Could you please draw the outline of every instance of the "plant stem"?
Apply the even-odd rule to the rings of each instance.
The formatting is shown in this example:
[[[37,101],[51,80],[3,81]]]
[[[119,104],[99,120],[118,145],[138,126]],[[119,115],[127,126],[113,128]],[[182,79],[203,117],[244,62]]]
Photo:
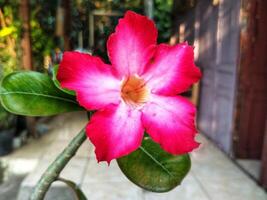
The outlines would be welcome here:
[[[69,144],[64,150],[56,159],[47,169],[42,176],[35,187],[30,199],[31,200],[43,200],[47,191],[52,183],[57,179],[60,173],[64,168],[73,156],[74,156],[81,145],[86,139],[86,137],[84,129],[78,133],[78,135],[73,138]]]

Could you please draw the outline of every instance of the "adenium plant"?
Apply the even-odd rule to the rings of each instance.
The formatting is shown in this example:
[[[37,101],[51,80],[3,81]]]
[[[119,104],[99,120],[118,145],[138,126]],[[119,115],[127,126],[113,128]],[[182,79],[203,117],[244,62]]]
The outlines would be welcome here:
[[[52,182],[56,180],[63,181],[73,188],[80,199],[87,199],[74,183],[59,177],[60,172],[75,153],[86,137],[93,143],[97,160],[110,163],[113,159],[117,159],[120,169],[132,182],[145,189],[156,192],[163,192],[171,190],[179,184],[186,175],[190,168],[190,159],[188,153],[200,145],[194,140],[197,132],[195,125],[195,114],[196,110],[193,104],[179,94],[187,90],[191,85],[199,80],[201,76],[200,70],[195,66],[193,48],[186,43],[171,46],[166,44],[157,44],[157,30],[153,21],[144,16],[135,13],[131,11],[127,11],[116,27],[115,33],[111,34],[107,42],[108,53],[111,64],[105,63],[98,57],[78,52],[65,52],[58,68],[54,70],[53,78],[36,72],[17,72],[8,76],[2,81],[0,94],[2,103],[5,108],[13,113],[31,116],[47,116],[67,112],[82,110],[88,111],[89,121],[87,125],[70,143],[66,148],[50,166],[38,183],[31,199],[42,199]]]

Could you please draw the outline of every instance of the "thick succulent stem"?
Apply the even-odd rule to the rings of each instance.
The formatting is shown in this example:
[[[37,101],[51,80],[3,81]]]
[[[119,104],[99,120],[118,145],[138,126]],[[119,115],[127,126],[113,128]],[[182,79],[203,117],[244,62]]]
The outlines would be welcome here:
[[[84,129],[80,131],[78,135],[73,138],[69,144],[64,150],[56,159],[47,169],[42,176],[35,187],[30,199],[31,200],[43,200],[45,196],[46,193],[53,182],[56,181],[60,173],[64,168],[73,156],[74,156],[81,145],[86,139],[86,135]]]

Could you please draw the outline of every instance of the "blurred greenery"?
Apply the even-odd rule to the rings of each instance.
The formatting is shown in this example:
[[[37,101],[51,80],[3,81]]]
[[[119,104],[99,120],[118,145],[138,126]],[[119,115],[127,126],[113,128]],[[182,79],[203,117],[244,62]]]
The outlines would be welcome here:
[[[0,80],[6,75],[18,69],[20,65],[20,49],[19,51],[20,40],[21,24],[18,15],[17,16],[18,11],[18,7],[14,6],[18,3],[16,0],[12,1],[8,4],[4,1],[0,0],[0,23],[1,27],[0,32]],[[15,115],[11,114],[4,109],[0,102],[0,131],[8,129],[14,127],[15,119]],[[3,175],[0,168],[0,176]]]
[[[43,60],[44,56],[49,55],[51,52],[54,47],[55,49],[55,44],[53,40],[55,22],[54,17],[51,12],[52,8],[56,6],[52,5],[50,9],[50,6],[46,13],[44,13],[44,9],[45,9],[49,6],[44,2],[46,1],[42,1],[38,0],[39,1],[32,1],[31,6],[31,19],[30,23],[31,27],[31,32],[32,50],[34,66],[36,67],[38,71],[42,71],[43,69]],[[46,6],[41,6],[41,5],[45,5]]]
[[[20,22],[16,16],[17,9],[12,6],[14,5],[11,4],[3,6],[1,0],[0,2],[0,24],[1,22],[0,36],[0,79],[5,75],[6,75],[17,69],[19,65],[19,56],[18,45],[20,30]]]
[[[122,14],[114,17],[106,16],[99,16],[95,17],[94,26],[94,34],[95,40],[94,49],[94,53],[104,57],[107,61],[106,46],[106,41],[109,35],[113,32],[120,16],[127,10],[131,10],[144,15],[144,0],[72,0],[70,13],[71,17],[70,30],[69,34],[72,46],[74,49],[78,47],[79,32],[82,34],[83,48],[89,49],[88,39],[89,41],[89,25],[88,17],[92,10],[101,10],[105,12],[112,11],[120,13]],[[44,57],[52,54],[58,46],[63,51],[63,39],[58,37],[55,35],[57,11],[59,5],[61,5],[63,1],[45,0],[30,0],[30,13],[31,36],[32,44],[33,66],[39,71],[43,71]],[[0,0],[0,7],[5,17],[6,27],[1,26],[0,33],[0,77],[10,73],[15,70],[19,69],[21,53],[20,49],[21,23],[19,15],[19,0]],[[171,35],[172,18],[171,11],[172,13],[173,0],[154,0],[154,7],[153,11],[154,19],[159,31],[159,35],[158,42],[168,42]],[[12,41],[12,47],[4,48],[11,45],[7,40]]]
[[[164,42],[168,42],[170,38],[171,34],[172,18],[172,12],[173,0],[154,0],[154,20],[157,26],[159,32],[158,41],[159,43]]]

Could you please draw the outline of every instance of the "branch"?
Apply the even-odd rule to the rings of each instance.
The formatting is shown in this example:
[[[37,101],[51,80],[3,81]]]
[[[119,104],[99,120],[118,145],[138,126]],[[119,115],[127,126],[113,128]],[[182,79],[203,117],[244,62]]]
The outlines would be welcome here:
[[[47,169],[42,176],[38,182],[31,196],[30,200],[43,200],[46,193],[53,182],[56,181],[60,173],[64,168],[72,157],[74,156],[81,145],[86,139],[86,137],[84,129],[82,130],[81,130],[79,134],[73,138],[69,144],[64,150],[56,159]]]

